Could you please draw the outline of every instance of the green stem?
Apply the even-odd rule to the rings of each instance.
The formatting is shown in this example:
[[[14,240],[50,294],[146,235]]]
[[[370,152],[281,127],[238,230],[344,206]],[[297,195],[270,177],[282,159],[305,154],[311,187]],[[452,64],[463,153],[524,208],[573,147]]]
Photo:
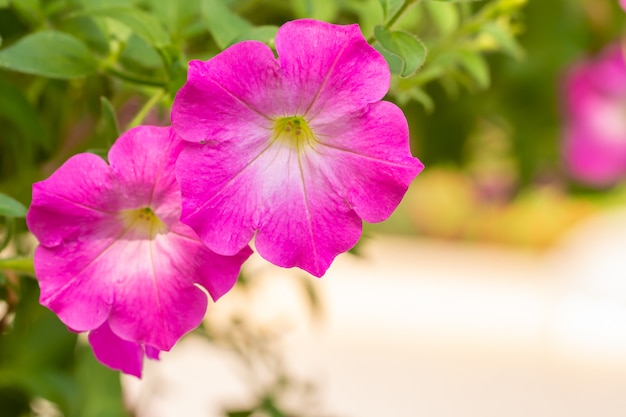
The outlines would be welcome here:
[[[165,92],[163,89],[159,89],[142,107],[136,115],[130,122],[127,126],[127,130],[137,126],[141,124],[153,106],[157,104],[161,99],[164,96]]]
[[[19,273],[34,275],[33,257],[17,257],[15,258],[0,259],[0,269],[9,270]]]
[[[403,3],[403,5],[384,23],[383,28],[390,29],[398,20],[412,5],[416,4],[420,0],[408,0]],[[371,44],[376,41],[376,39],[373,33],[366,41]]]

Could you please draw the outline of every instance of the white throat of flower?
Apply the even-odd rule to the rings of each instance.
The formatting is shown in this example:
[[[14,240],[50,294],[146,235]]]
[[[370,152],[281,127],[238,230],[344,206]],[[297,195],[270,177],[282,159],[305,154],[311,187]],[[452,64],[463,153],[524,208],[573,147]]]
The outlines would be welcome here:
[[[164,233],[167,231],[167,226],[158,217],[150,207],[143,207],[145,208],[126,210],[120,212],[120,217],[127,231],[131,231],[133,235],[148,239],[153,239],[156,235]]]
[[[277,142],[290,147],[298,151],[302,151],[308,147],[313,147],[317,143],[317,139],[304,118],[300,116],[292,116],[279,118],[274,121],[274,126],[272,132],[272,143]]]

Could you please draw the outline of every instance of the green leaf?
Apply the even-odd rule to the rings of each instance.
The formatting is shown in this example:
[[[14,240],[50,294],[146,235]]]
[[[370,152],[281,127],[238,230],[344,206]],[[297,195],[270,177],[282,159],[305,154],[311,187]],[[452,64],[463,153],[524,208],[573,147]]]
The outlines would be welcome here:
[[[278,30],[278,26],[268,25],[254,27],[244,32],[235,38],[231,43],[232,44],[242,41],[247,40],[257,40],[269,45],[273,45],[276,34]]]
[[[0,0],[0,8],[7,8],[9,5],[9,0]]]
[[[222,50],[232,44],[237,37],[253,28],[252,24],[239,16],[232,11],[220,0],[202,0],[202,15],[206,28],[210,32],[218,47]]]
[[[435,106],[433,99],[421,88],[413,88],[409,93],[410,97],[415,100],[423,106],[426,112],[430,113],[434,110]]]
[[[97,64],[91,53],[84,43],[74,37],[64,33],[55,31],[41,31],[26,36],[14,44],[0,51],[0,68],[52,78],[69,79],[94,74],[97,70]]]
[[[426,48],[422,42],[415,36],[405,31],[391,31],[384,27],[379,25],[374,28],[375,37],[382,47],[385,50],[390,54],[400,59],[402,63],[399,73],[401,77],[405,78],[412,75],[422,66],[425,61],[427,52]],[[393,62],[390,62],[391,69]]]
[[[103,125],[103,134],[105,139],[108,144],[111,144],[120,136],[119,125],[115,112],[114,107],[106,97],[100,96]]]
[[[490,22],[483,26],[483,32],[491,36],[498,46],[502,50],[510,55],[514,58],[520,60],[524,57],[524,50],[513,35],[500,25],[494,22]]]
[[[490,76],[489,67],[484,57],[479,52],[465,50],[457,51],[457,58],[459,63],[474,80],[480,88],[485,89],[489,87],[490,83]]]
[[[19,139],[21,142],[19,147],[22,154],[29,154],[28,150],[32,149],[34,143],[46,150],[51,150],[50,136],[49,131],[45,129],[41,120],[41,116],[33,106],[28,101],[20,89],[2,79],[0,79],[0,106],[0,118],[9,121],[21,135]]]
[[[402,7],[406,0],[379,0],[382,7],[385,21],[389,19],[392,16]]]
[[[154,16],[134,7],[104,7],[86,10],[76,15],[85,15],[112,19],[124,25],[149,44],[157,48],[161,48],[170,44],[170,38],[159,20]]]
[[[0,216],[15,217],[22,218],[20,217],[25,217],[27,211],[26,207],[16,200],[6,194],[0,193]]]
[[[180,35],[191,25],[198,20],[198,16],[200,16],[200,4],[197,0],[189,1],[174,1],[152,0],[147,0],[153,13],[163,22],[165,26],[173,36]]]

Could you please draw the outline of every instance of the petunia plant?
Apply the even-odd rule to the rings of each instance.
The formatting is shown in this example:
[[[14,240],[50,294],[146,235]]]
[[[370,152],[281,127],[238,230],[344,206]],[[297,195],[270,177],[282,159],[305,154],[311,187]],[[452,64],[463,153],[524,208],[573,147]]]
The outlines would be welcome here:
[[[141,378],[145,359],[155,359],[200,325],[208,309],[241,280],[241,267],[254,250],[269,263],[286,268],[295,267],[322,278],[337,256],[354,248],[361,238],[363,224],[388,220],[424,166],[418,157],[429,138],[410,134],[416,103],[431,112],[435,101],[426,87],[436,80],[452,97],[460,84],[472,92],[487,88],[491,79],[486,54],[501,51],[520,59],[518,14],[525,0],[457,1],[378,0],[337,2],[332,0],[273,2],[124,0],[0,1],[0,215],[4,234],[0,240],[0,337],[27,342],[29,329],[51,328],[45,337],[70,354],[49,354],[56,362],[51,366],[29,359],[28,352],[42,349],[4,349],[0,343],[0,376],[11,375],[21,396],[6,395],[0,378],[0,410],[15,410],[15,415],[36,414],[32,406],[41,398],[56,404],[67,417],[95,414],[75,396],[81,392],[120,392],[103,386],[116,378],[85,378],[95,366],[88,345],[99,363]],[[120,406],[110,415],[125,415]],[[15,367],[29,362],[27,372]]]

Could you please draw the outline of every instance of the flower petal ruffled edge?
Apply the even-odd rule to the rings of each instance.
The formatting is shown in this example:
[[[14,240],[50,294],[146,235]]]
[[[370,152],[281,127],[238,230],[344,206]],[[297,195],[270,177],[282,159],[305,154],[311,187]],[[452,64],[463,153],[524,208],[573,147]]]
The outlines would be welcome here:
[[[91,344],[94,354],[99,361],[112,369],[141,378],[142,374],[144,356],[150,359],[158,359],[159,353],[158,349],[150,346],[146,346],[124,340],[117,336],[110,328],[106,322],[98,328],[91,331],[88,336],[89,343]]]

